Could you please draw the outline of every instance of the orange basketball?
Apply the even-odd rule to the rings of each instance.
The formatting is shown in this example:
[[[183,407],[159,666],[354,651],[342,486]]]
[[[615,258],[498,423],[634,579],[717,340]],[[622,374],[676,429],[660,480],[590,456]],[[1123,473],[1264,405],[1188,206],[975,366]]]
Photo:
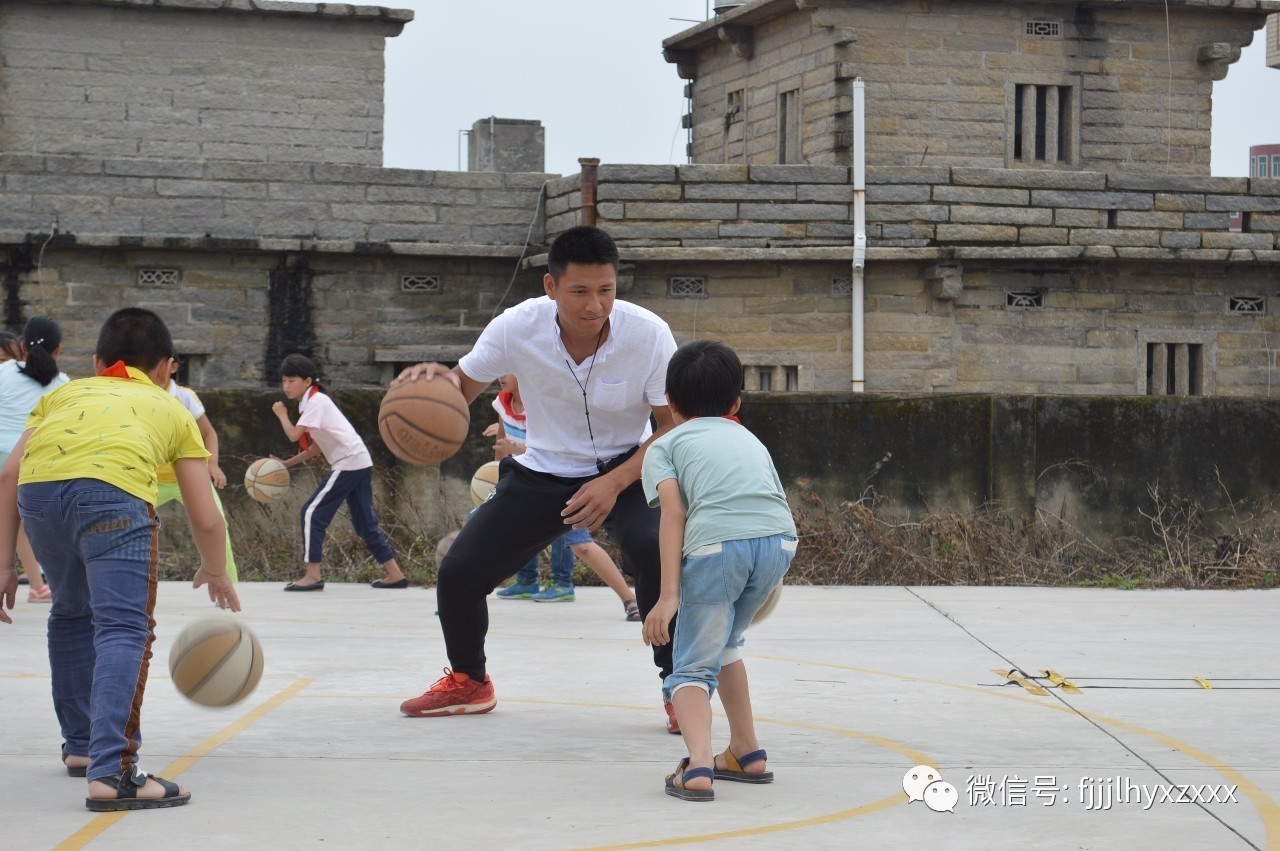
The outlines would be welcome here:
[[[409,381],[390,388],[382,401],[378,415],[379,432],[385,444],[397,457],[409,463],[421,465],[437,464],[452,456],[463,445],[469,430],[469,408],[460,390],[446,378],[437,377],[430,380]]]

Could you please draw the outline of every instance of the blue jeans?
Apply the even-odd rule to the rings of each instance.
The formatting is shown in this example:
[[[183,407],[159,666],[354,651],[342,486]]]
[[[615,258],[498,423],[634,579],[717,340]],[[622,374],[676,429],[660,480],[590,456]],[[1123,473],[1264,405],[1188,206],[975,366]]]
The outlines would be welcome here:
[[[572,578],[575,560],[571,547],[579,544],[592,542],[591,534],[586,530],[569,529],[563,536],[554,541],[551,547],[551,566],[552,584],[573,586]],[[538,556],[536,555],[516,573],[516,581],[521,584],[528,585],[537,583],[538,567]]]
[[[727,541],[698,548],[682,560],[679,609],[673,641],[673,671],[664,681],[664,698],[669,700],[676,689],[685,686],[702,687],[711,695],[716,691],[721,666],[740,660],[746,629],[768,595],[782,580],[796,552],[797,539],[789,535],[774,535],[760,538]]]
[[[112,777],[134,770],[141,741],[140,716],[154,635],[159,523],[152,505],[114,486],[91,478],[20,485],[18,497],[20,517],[54,595],[47,627],[53,701],[67,753],[89,756],[88,780]]]

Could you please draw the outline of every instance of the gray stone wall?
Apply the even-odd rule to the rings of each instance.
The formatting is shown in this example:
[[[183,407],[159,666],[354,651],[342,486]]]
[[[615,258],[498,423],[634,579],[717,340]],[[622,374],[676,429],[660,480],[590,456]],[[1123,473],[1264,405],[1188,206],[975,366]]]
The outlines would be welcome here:
[[[101,323],[110,312],[123,306],[142,306],[157,311],[168,324],[180,354],[190,363],[192,384],[199,387],[260,387],[267,377],[268,277],[280,264],[304,264],[310,273],[315,358],[326,381],[336,386],[385,385],[399,367],[427,359],[452,362],[468,350],[496,310],[541,293],[541,274],[530,270],[514,276],[516,256],[491,258],[450,256],[244,250],[194,250],[114,246],[51,245],[43,250],[39,265],[22,273],[20,293],[28,315],[53,315],[64,328],[62,367],[75,378],[90,374],[92,352]],[[173,280],[147,280],[139,275],[142,270],[175,271]],[[404,288],[404,275],[418,282],[434,278],[435,288]],[[6,265],[6,252],[0,249],[0,269]]]
[[[243,240],[236,246],[286,250],[318,249],[331,251],[394,250],[436,244],[516,247],[517,254],[533,221],[532,241],[542,240],[539,196],[548,174],[424,171],[377,168],[357,165],[260,163],[76,156],[0,155],[0,243],[22,241],[28,235],[50,235],[55,218],[60,238],[81,243],[173,245],[176,238],[193,247],[215,240]],[[484,257],[486,251],[477,247],[470,251]]]
[[[1170,3],[1168,29],[1163,4],[1107,2],[1086,4],[1052,2],[1032,5],[968,0],[924,5],[906,0],[872,4],[819,0],[802,5],[760,0],[665,41],[668,58],[692,84],[692,158],[697,163],[778,164],[778,94],[797,88],[802,104],[803,163],[850,165],[851,80],[862,77],[866,84],[866,153],[868,166],[935,166],[1020,167],[1011,142],[1018,85],[1066,87],[1070,94],[1067,168],[1209,174],[1211,90],[1276,5],[1266,1]],[[1043,20],[1059,27],[1057,37],[1027,36],[1025,22]],[[743,112],[733,115],[730,92],[744,91]]]
[[[55,3],[9,0],[0,5],[0,153],[85,155],[200,160],[245,160],[276,163],[350,163],[377,165],[382,163],[384,43],[412,19],[412,12],[337,4],[181,0]]]

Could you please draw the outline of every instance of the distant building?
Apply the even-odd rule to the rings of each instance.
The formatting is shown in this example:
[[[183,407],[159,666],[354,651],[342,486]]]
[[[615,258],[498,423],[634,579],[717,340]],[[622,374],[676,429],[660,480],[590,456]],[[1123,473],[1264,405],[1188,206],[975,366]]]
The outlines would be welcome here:
[[[1280,178],[1280,144],[1251,145],[1249,157],[1249,176],[1260,178]]]

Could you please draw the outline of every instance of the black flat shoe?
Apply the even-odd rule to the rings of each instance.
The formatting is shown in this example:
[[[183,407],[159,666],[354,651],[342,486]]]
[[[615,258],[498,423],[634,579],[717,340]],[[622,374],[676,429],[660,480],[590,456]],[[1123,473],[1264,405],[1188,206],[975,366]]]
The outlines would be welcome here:
[[[324,579],[310,584],[300,584],[293,582],[288,583],[283,590],[288,591],[295,591],[299,592],[312,591],[324,591],[325,583]]]
[[[371,583],[371,587],[377,589],[404,589],[410,586],[407,577],[403,577],[399,580],[388,583],[381,579],[375,581]]]

